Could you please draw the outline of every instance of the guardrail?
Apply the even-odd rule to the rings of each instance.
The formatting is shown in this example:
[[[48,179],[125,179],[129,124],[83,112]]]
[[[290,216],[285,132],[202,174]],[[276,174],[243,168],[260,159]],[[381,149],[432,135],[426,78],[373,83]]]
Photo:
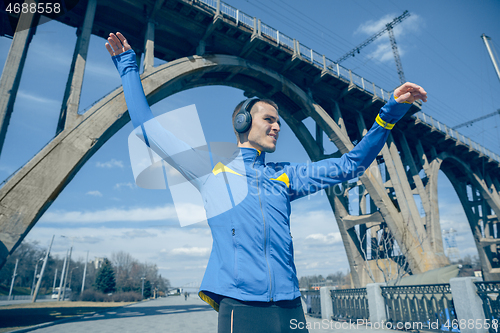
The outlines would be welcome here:
[[[352,84],[363,90],[368,92],[385,101],[389,100],[392,92],[386,91],[372,82],[354,73],[350,70],[338,64],[294,39],[271,27],[261,22],[257,18],[250,16],[231,6],[219,0],[196,0],[206,5],[216,13],[218,4],[221,13],[227,18],[235,22],[237,25],[242,24],[256,31],[261,35],[280,46],[288,48],[298,55],[304,60],[309,62],[318,68],[340,78],[346,79]],[[422,121],[436,128],[437,130],[483,155],[487,156],[496,161],[500,164],[500,157],[468,138],[443,124],[422,112],[418,112],[413,117]]]
[[[352,289],[330,290],[331,295],[333,311],[332,319],[337,320],[345,320],[349,321],[352,320],[356,321],[361,319],[368,320],[369,316],[369,311],[367,293],[366,288],[358,288],[356,289]]]
[[[491,324],[488,328],[490,333],[498,333],[498,331],[500,320],[500,281],[496,281],[492,282],[473,282],[476,286],[478,296],[482,299],[483,310],[485,315],[485,319],[489,321]]]
[[[321,306],[320,291],[318,290],[309,290],[305,291],[301,291],[302,297],[303,297],[306,304],[306,313],[310,316],[318,318],[321,318]]]
[[[470,139],[462,134],[442,123],[436,120],[431,116],[427,115],[422,112],[418,112],[413,115],[413,117],[420,120],[425,123],[426,123],[445,135],[446,136],[452,138],[457,142],[469,147],[470,149],[474,150],[480,154],[487,156],[496,161],[500,163],[500,156],[494,153],[475,142]]]
[[[387,322],[391,322],[394,327],[405,327],[405,323],[416,323],[419,327],[411,327],[412,330],[419,330],[423,329],[433,331],[452,331],[455,329],[454,325],[458,323],[450,286],[450,284],[433,284],[431,285],[399,286],[389,286],[381,287],[382,295],[385,299],[387,318]]]

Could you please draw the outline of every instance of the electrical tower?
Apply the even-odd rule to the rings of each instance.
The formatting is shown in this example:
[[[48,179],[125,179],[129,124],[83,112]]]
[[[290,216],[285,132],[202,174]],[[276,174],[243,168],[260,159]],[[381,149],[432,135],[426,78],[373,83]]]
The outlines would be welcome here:
[[[338,64],[344,60],[351,56],[355,56],[356,53],[360,53],[360,50],[375,40],[387,31],[388,33],[391,44],[391,46],[395,60],[398,74],[400,79],[401,84],[405,83],[406,81],[403,70],[396,42],[393,31],[393,27],[397,24],[401,22],[406,18],[410,16],[410,13],[406,10],[403,14],[396,18],[390,23],[386,24],[385,28],[380,31],[372,36],[356,47],[335,61]]]
[[[443,230],[443,235],[445,246],[445,254],[448,258],[450,261],[450,263],[455,263],[459,261],[460,260],[460,256],[458,248],[456,242],[456,232],[457,231],[452,228],[448,229],[450,230]]]

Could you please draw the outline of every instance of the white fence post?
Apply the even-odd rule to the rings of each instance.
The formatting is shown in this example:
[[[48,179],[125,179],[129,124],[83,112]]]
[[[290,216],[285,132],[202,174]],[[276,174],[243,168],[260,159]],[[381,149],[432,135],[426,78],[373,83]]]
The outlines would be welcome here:
[[[382,294],[381,286],[386,286],[386,283],[371,283],[366,285],[367,296],[368,300],[369,312],[369,319],[372,324],[376,323],[380,323],[383,328],[382,323],[385,323],[387,320],[386,311],[385,300]]]
[[[453,278],[449,281],[458,322],[465,320],[467,324],[465,327],[460,327],[460,333],[485,333],[489,331],[483,328],[486,319],[483,310],[481,298],[478,296],[476,287],[473,281],[481,281],[481,278],[471,277],[461,277],[457,278]],[[474,323],[473,328],[470,329],[469,320]],[[477,326],[476,322],[483,324]]]
[[[332,287],[320,287],[320,295],[321,309],[321,313],[322,319],[331,319],[331,318],[333,314],[333,307],[331,295],[330,291],[336,288]]]

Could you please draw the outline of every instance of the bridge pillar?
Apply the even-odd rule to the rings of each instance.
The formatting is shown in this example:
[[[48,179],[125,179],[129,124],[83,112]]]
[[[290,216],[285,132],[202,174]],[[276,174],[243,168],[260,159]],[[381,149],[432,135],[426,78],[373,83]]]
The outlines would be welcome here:
[[[145,35],[145,43],[144,47],[145,53],[143,68],[144,73],[145,72],[154,67],[154,49],[155,27],[155,22],[152,20],[148,20],[147,27]]]
[[[5,140],[7,130],[13,110],[14,105],[18,90],[23,70],[29,45],[37,27],[33,27],[34,19],[35,14],[29,12],[27,13],[21,13],[18,23],[3,70],[0,80],[0,154]],[[26,0],[25,3],[32,4],[36,4],[35,0]],[[20,27],[31,27],[28,29],[21,30]]]
[[[96,4],[97,0],[88,0],[88,2],[85,17],[82,26],[77,29],[78,38],[76,43],[65,92],[63,99],[57,130],[57,134],[66,128],[70,128],[77,124],[81,117],[78,113],[80,99],[87,56],[90,39],[96,8]]]
[[[472,171],[471,169],[465,168],[459,172],[449,163],[441,167],[451,182],[458,196],[468,220],[478,252],[479,258],[481,262],[483,277],[485,281],[500,280],[500,253],[499,249],[500,241],[500,230],[496,229],[498,224],[498,211],[495,206],[490,205],[490,202],[497,205],[499,204],[495,199],[484,183],[475,181],[476,178],[485,179],[479,175],[478,171]],[[450,156],[442,153],[439,157],[439,164]],[[458,165],[464,167],[466,164],[453,157],[452,159],[460,163]]]

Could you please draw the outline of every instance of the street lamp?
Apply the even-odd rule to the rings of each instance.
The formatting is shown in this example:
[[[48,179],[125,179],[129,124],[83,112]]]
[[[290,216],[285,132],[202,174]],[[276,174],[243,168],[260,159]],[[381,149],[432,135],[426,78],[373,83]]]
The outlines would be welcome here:
[[[62,237],[71,239],[71,247],[69,253],[67,265],[66,270],[66,274],[64,275],[63,288],[62,295],[64,301],[65,295],[66,285],[67,277],[69,270],[73,245],[73,242],[75,237],[70,237],[63,235],[59,235]]]
[[[35,282],[37,277],[37,269],[38,263],[44,259],[45,258],[40,258],[36,263],[34,274],[34,275],[31,291],[31,298],[33,295],[34,290],[35,286]]]
[[[69,283],[69,287],[67,288],[71,289],[72,274],[73,270],[79,267],[77,265],[75,268],[74,266],[71,270]]]
[[[141,277],[142,282],[142,286],[141,291],[142,298],[144,298],[144,280],[146,279],[145,277]]]

